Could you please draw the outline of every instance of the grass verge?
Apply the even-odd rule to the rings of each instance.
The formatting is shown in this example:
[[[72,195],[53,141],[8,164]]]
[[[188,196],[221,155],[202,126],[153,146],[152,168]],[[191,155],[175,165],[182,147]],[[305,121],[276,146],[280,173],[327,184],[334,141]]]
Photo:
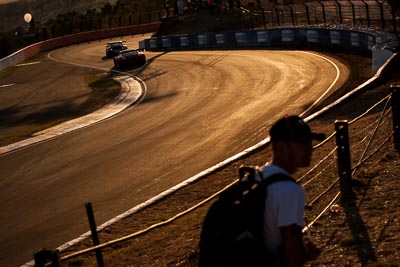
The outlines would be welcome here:
[[[78,105],[64,102],[64,106],[59,106],[49,109],[47,109],[40,114],[40,118],[31,118],[27,119],[15,118],[16,119],[10,118],[7,129],[1,132],[0,139],[0,146],[2,146],[20,141],[30,137],[35,133],[54,126],[66,121],[88,114],[108,104],[117,97],[120,92],[121,88],[120,84],[109,76],[111,75],[97,74],[91,74],[84,77],[86,83],[90,89],[90,92],[84,102]]]

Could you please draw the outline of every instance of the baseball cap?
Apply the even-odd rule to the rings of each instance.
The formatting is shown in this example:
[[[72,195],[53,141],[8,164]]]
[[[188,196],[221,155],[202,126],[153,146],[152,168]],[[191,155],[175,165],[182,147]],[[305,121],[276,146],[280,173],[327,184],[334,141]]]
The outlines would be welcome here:
[[[321,133],[316,133],[312,132],[308,124],[300,117],[295,115],[287,116],[282,118],[275,122],[275,124],[271,127],[270,132],[271,141],[287,141],[291,140],[301,142],[308,142],[312,140],[317,140],[321,141],[325,139],[325,134]]]

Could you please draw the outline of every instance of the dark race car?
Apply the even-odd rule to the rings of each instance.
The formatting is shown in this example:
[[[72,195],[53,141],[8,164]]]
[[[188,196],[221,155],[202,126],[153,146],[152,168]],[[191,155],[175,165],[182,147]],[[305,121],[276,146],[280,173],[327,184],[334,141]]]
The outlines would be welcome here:
[[[121,51],[128,49],[128,48],[125,41],[113,41],[115,42],[111,42],[107,43],[106,48],[106,55],[107,57],[111,57],[116,55]]]
[[[141,51],[137,49],[130,49],[132,50],[127,50],[121,51],[118,55],[114,57],[114,66],[117,68],[123,68],[133,66],[144,65],[146,62],[146,58],[145,54]]]

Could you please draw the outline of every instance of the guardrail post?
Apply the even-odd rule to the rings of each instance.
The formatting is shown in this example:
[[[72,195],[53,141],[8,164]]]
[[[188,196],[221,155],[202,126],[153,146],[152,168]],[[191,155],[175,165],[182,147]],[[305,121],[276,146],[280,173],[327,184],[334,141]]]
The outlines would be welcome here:
[[[348,197],[353,193],[352,190],[351,179],[352,181],[351,166],[351,161],[349,140],[348,129],[348,121],[336,121],[335,123],[336,137],[338,170],[340,185],[340,190],[342,199],[346,199]]]
[[[86,209],[90,227],[93,243],[95,246],[100,244],[96,225],[93,213],[93,211],[91,203],[90,202],[85,204]],[[95,250],[97,263],[99,267],[104,267],[104,263],[102,255],[101,249],[97,249]]]
[[[59,251],[57,250],[48,250],[44,249],[34,254],[34,257],[35,267],[43,267],[47,266],[56,267],[62,267],[62,265]],[[48,265],[48,264],[50,260],[51,265]]]
[[[400,85],[392,85],[391,88],[392,92],[392,96],[391,100],[392,108],[393,125],[394,133],[394,147],[399,153],[400,151]]]

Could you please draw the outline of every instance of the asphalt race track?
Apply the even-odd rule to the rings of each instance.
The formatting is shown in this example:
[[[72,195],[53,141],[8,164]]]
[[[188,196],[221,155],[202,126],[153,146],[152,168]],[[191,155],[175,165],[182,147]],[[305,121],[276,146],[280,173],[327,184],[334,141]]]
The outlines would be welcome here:
[[[98,225],[192,176],[259,142],[267,136],[267,131],[273,120],[282,115],[302,113],[330,88],[328,95],[347,80],[349,72],[344,64],[316,54],[297,51],[235,50],[231,51],[212,51],[146,52],[148,63],[142,68],[130,70],[127,74],[136,76],[145,82],[144,97],[139,104],[104,122],[8,154],[0,155],[0,205],[2,230],[0,234],[0,266],[19,266],[32,259],[34,253],[43,248],[55,248],[87,231],[88,227],[84,204],[88,202],[92,203]],[[0,78],[0,83],[17,84],[19,89],[8,101],[19,102],[18,93],[23,92],[24,106],[35,99],[65,98],[71,93],[78,101],[87,92],[81,76],[92,68],[108,71],[113,67],[112,59],[104,59],[106,40],[67,47],[51,52],[49,61],[34,64],[35,75],[19,75],[10,82],[10,77]],[[128,41],[128,47],[136,47],[139,40],[149,36],[130,36],[123,39]],[[23,73],[33,68],[31,64],[17,70]],[[57,89],[52,95],[50,83],[58,83]]]

